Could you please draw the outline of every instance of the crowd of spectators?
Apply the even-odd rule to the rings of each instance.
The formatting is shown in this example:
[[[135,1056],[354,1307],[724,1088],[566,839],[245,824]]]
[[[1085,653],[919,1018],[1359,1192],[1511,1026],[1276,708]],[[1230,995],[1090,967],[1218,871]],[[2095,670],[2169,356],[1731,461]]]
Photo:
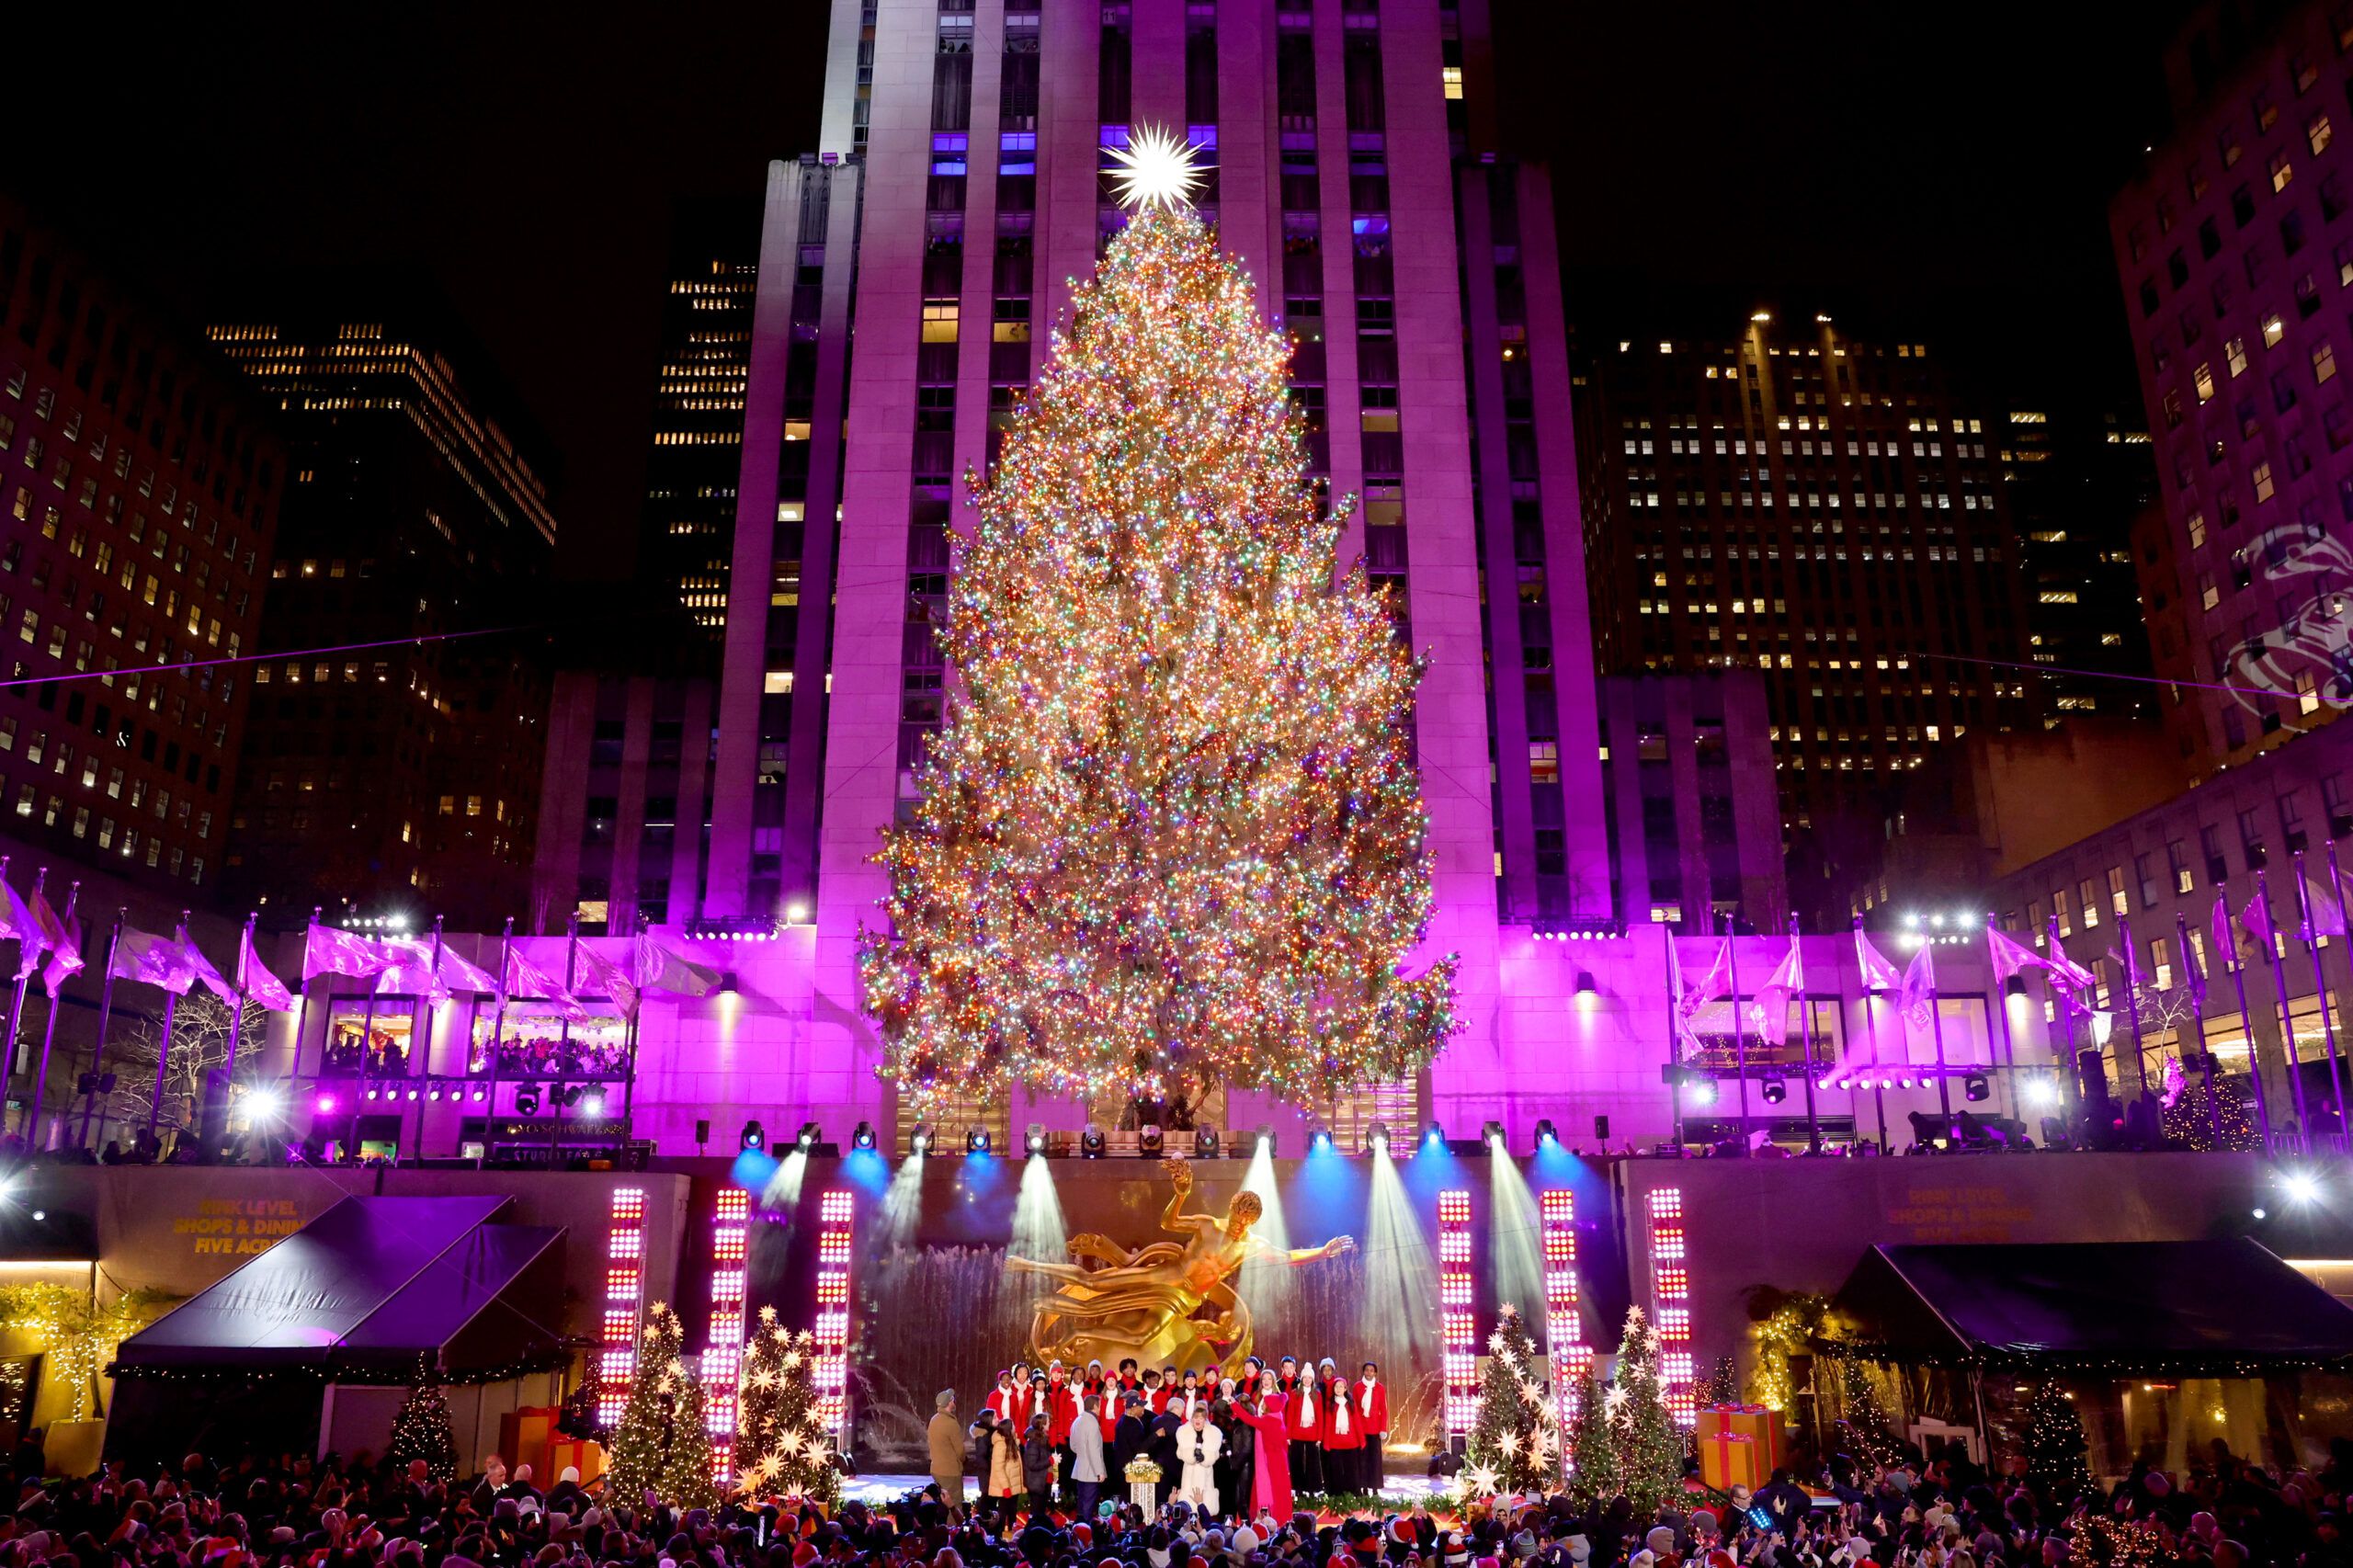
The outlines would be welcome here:
[[[2210,1568],[2332,1568],[2353,1562],[2342,1518],[2353,1447],[2343,1443],[2316,1471],[2268,1470],[2212,1444],[2179,1474],[2140,1464],[2117,1482],[2063,1499],[2008,1469],[1992,1475],[1961,1460],[1908,1458],[1861,1471],[1835,1460],[1810,1487],[1780,1471],[1757,1494],[1691,1492],[1640,1517],[1623,1498],[1582,1507],[1564,1495],[1511,1495],[1458,1506],[1442,1497],[1390,1501],[1340,1517],[1310,1509],[1244,1511],[1220,1521],[1177,1497],[1154,1508],[1107,1494],[1090,1511],[927,1484],[888,1500],[827,1508],[792,1497],[739,1499],[717,1508],[675,1508],[652,1496],[619,1498],[568,1470],[543,1490],[527,1466],[444,1483],[421,1461],[250,1455],[218,1463],[195,1455],[162,1468],[111,1463],[85,1479],[47,1478],[36,1446],[16,1452],[13,1494],[0,1512],[0,1568],[2070,1568],[2095,1563],[2179,1563]]]

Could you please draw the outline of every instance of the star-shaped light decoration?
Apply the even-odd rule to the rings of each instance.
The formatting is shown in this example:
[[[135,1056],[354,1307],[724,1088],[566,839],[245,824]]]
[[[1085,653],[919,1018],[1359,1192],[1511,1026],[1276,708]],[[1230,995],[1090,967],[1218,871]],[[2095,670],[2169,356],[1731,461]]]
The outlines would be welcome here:
[[[1628,1392],[1622,1387],[1613,1385],[1603,1396],[1603,1403],[1606,1415],[1615,1418],[1628,1397]]]
[[[1481,1463],[1467,1467],[1462,1473],[1468,1491],[1478,1496],[1493,1496],[1499,1491],[1500,1472],[1490,1466]]]
[[[1133,129],[1126,146],[1110,149],[1110,156],[1118,167],[1114,178],[1120,205],[1139,210],[1165,207],[1175,210],[1190,205],[1192,193],[1209,165],[1197,161],[1200,149],[1161,126]]]
[[[1518,1455],[1521,1441],[1520,1435],[1516,1431],[1507,1428],[1497,1435],[1497,1443],[1502,1452],[1507,1456]]]

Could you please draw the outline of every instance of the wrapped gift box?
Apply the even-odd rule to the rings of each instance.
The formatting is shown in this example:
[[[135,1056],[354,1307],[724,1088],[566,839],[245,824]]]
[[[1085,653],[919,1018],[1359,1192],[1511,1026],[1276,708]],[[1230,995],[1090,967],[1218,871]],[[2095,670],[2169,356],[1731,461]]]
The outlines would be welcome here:
[[[500,1417],[499,1453],[506,1461],[510,1474],[526,1463],[531,1466],[535,1482],[542,1490],[553,1484],[556,1471],[549,1466],[549,1449],[556,1437],[555,1424],[562,1412],[559,1407],[521,1407]]]
[[[542,1480],[542,1485],[551,1486],[559,1480],[565,1467],[577,1467],[579,1484],[586,1486],[605,1472],[607,1463],[603,1449],[594,1441],[558,1437],[548,1444],[547,1468]]]
[[[1705,1484],[1722,1490],[1737,1483],[1754,1489],[1765,1484],[1782,1456],[1778,1415],[1761,1405],[1724,1404],[1703,1407],[1698,1411],[1696,1440]]]

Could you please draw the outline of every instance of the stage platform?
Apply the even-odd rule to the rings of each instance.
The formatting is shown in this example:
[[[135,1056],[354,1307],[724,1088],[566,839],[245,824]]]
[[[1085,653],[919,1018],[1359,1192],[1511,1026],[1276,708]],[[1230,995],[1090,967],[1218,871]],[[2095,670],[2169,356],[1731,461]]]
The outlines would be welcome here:
[[[872,1472],[844,1478],[844,1499],[863,1501],[871,1505],[894,1501],[929,1483],[929,1476],[907,1473]],[[1392,1472],[1385,1478],[1384,1494],[1404,1500],[1438,1497],[1443,1490],[1443,1483],[1424,1475],[1403,1475]]]

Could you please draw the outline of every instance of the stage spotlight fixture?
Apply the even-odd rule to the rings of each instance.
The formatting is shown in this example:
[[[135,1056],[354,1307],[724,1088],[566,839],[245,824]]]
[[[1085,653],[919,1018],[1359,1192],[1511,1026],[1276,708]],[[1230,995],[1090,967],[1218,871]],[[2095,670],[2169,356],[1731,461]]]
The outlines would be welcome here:
[[[1581,997],[1589,997],[1597,994],[1597,985],[1595,975],[1590,971],[1581,971],[1576,973],[1575,987],[1575,994]]]
[[[1311,1153],[1330,1152],[1333,1147],[1333,1139],[1328,1128],[1319,1125],[1312,1126],[1309,1132],[1309,1149]]]
[[[441,1100],[443,1091],[438,1084],[428,1088],[426,1096],[429,1103],[437,1103]]]
[[[579,1104],[585,1093],[584,1085],[575,1085],[562,1087],[557,1093],[557,1097],[564,1108],[571,1108]]]
[[[1717,1103],[1719,1092],[1718,1085],[1712,1077],[1704,1076],[1687,1085],[1693,1102],[1701,1106],[1709,1106]]]
[[[718,992],[723,995],[735,995],[739,990],[739,982],[736,974],[731,971],[722,974],[718,986]]]
[[[921,1157],[928,1154],[933,1140],[933,1128],[926,1122],[917,1122],[913,1129],[910,1137],[910,1150],[913,1156]]]
[[[1195,1132],[1195,1158],[1199,1159],[1218,1159],[1221,1153],[1221,1131],[1214,1124],[1202,1124],[1197,1126]]]
[[[1490,1119],[1483,1123],[1482,1131],[1483,1141],[1491,1151],[1500,1150],[1505,1144],[1505,1131],[1503,1122]]]
[[[314,1101],[315,1109],[319,1112],[331,1115],[337,1109],[338,1102],[337,1096],[332,1094],[320,1094]]]
[[[1778,1076],[1770,1076],[1762,1080],[1760,1092],[1763,1102],[1772,1105],[1779,1105],[1786,1101],[1787,1086],[1785,1080]]]
[[[878,1140],[876,1131],[870,1121],[860,1120],[853,1130],[852,1149],[858,1151],[873,1151],[877,1146]]]
[[[2039,1108],[2051,1108],[2060,1103],[2061,1093],[2057,1083],[2050,1077],[2039,1076],[2028,1080],[2023,1088],[2023,1096],[2029,1106]]]
[[[1080,1153],[1083,1159],[1100,1159],[1106,1152],[1107,1139],[1105,1132],[1098,1124],[1088,1122],[1082,1131],[1080,1141]]]
[[[1040,1123],[1030,1123],[1027,1129],[1025,1142],[1026,1153],[1032,1156],[1042,1156],[1047,1153],[1048,1140],[1045,1126]]]
[[[381,1089],[371,1086],[365,1091],[365,1098],[371,1103],[381,1098]]]
[[[2005,987],[2006,994],[2014,997],[2023,997],[2028,994],[2026,983],[2022,974],[2013,974],[2007,980]]]
[[[1163,1151],[1165,1141],[1165,1130],[1156,1123],[1147,1123],[1138,1127],[1139,1153],[1143,1157],[1158,1157]]]
[[[1991,1088],[1989,1076],[1983,1073],[1971,1073],[1964,1075],[1962,1085],[1965,1100],[1972,1103],[1984,1102],[1990,1097]]]
[[[1559,1143],[1559,1139],[1555,1123],[1550,1119],[1541,1119],[1536,1123],[1534,1134],[1536,1150],[1540,1153]]]
[[[1271,1124],[1261,1124],[1256,1131],[1255,1151],[1272,1158],[1277,1153],[1276,1136]]]
[[[2322,1185],[2318,1177],[2306,1171],[2288,1172],[2283,1177],[2283,1186],[2292,1202],[2301,1205],[2312,1203],[2321,1196]]]
[[[801,1125],[796,1136],[796,1146],[802,1153],[812,1153],[823,1140],[822,1128],[816,1120],[811,1119]]]
[[[988,1153],[992,1147],[992,1136],[988,1129],[983,1125],[975,1124],[968,1129],[966,1139],[966,1150],[968,1153]]]
[[[601,1091],[592,1089],[583,1096],[581,1103],[581,1114],[585,1118],[595,1119],[603,1117],[605,1107],[604,1096]]]
[[[1390,1142],[1389,1130],[1385,1122],[1375,1121],[1368,1130],[1367,1142],[1367,1152],[1376,1157],[1384,1156],[1389,1153]]]
[[[469,1096],[472,1102],[479,1103],[487,1099],[487,1090],[477,1085],[471,1090]]]
[[[415,1086],[410,1086],[406,1091],[406,1098],[413,1102],[417,1100],[420,1096],[420,1091]]]
[[[740,1149],[749,1151],[763,1151],[766,1146],[765,1129],[758,1119],[748,1119],[743,1125],[740,1135]]]
[[[1422,1146],[1428,1148],[1443,1148],[1445,1142],[1445,1134],[1441,1124],[1434,1119],[1426,1126],[1421,1138]]]

